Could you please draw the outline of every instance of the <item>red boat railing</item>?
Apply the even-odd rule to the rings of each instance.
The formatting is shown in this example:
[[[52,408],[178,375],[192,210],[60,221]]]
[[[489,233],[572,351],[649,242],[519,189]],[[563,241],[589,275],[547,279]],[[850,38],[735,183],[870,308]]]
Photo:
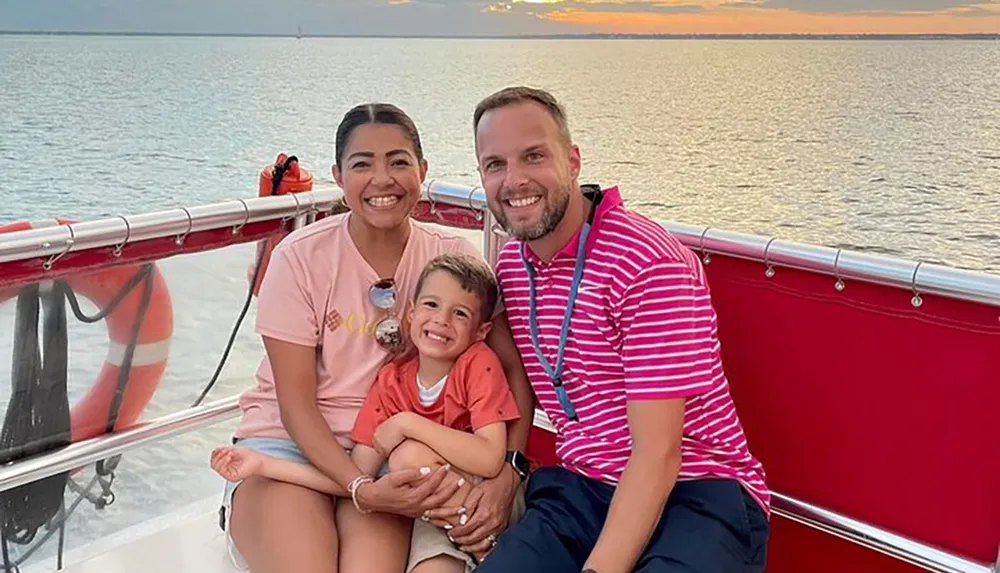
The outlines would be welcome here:
[[[769,484],[776,492],[768,571],[886,571],[995,572],[1000,530],[1000,457],[994,455],[1000,432],[994,416],[999,398],[1000,276],[683,225],[664,224],[693,250],[703,253],[719,318],[725,364],[752,449],[764,462]],[[35,281],[273,237],[331,211],[338,197],[336,191],[315,191],[0,234],[0,290]],[[236,397],[231,397],[0,467],[0,492],[173,435],[236,416]],[[485,229],[482,248],[492,260],[503,239],[486,208],[482,190],[431,181],[414,216],[418,219],[466,229]],[[551,429],[539,411],[529,450],[536,463],[554,463]]]

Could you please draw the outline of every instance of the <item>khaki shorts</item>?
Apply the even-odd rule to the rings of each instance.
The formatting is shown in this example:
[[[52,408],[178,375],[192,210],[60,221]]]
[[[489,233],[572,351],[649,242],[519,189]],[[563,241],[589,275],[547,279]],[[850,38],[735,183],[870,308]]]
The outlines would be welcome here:
[[[468,573],[475,568],[475,562],[472,556],[460,550],[448,539],[446,531],[432,524],[418,519],[414,521],[411,539],[411,544],[406,573],[410,573],[420,562],[442,555],[447,555],[465,562],[466,566],[465,571]],[[516,493],[512,505],[509,526],[521,518],[525,510],[525,488],[523,483]]]

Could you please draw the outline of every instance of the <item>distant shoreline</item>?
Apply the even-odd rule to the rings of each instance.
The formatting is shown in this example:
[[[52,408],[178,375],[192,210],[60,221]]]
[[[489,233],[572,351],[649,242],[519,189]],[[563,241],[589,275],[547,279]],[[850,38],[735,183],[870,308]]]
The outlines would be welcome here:
[[[473,39],[494,40],[498,39],[521,40],[555,39],[572,40],[588,39],[613,40],[807,40],[1000,40],[1000,33],[964,34],[638,34],[582,33],[578,34],[473,35],[409,35],[401,36],[367,34],[303,34],[300,38],[387,39]],[[90,31],[0,30],[0,36],[94,36],[117,37],[211,37],[258,38],[297,38],[296,34],[178,32],[136,32]]]

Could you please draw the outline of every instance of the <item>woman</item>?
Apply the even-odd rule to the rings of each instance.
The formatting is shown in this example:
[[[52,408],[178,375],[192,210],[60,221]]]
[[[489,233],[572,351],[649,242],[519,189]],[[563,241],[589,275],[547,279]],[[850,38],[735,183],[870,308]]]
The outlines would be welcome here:
[[[413,120],[395,106],[366,103],[346,113],[336,133],[334,177],[351,211],[324,219],[288,235],[274,251],[258,299],[257,332],[262,335],[267,354],[257,372],[257,386],[242,397],[243,418],[235,436],[240,445],[286,459],[311,463],[344,488],[341,499],[353,500],[348,488],[362,474],[348,456],[350,430],[379,365],[401,343],[402,320],[423,264],[441,253],[460,251],[476,253],[469,241],[442,233],[410,219],[428,169]],[[356,490],[353,502],[338,504],[327,495],[287,483],[256,478],[226,486],[226,529],[235,561],[244,561],[254,573],[286,571],[328,573],[378,572],[401,573],[406,566],[412,520],[445,502],[457,489],[458,476],[441,469],[428,476],[415,469],[389,474]],[[501,358],[523,417],[510,431],[512,448],[522,450],[531,421],[532,397],[504,315],[496,321],[488,342]],[[490,524],[464,539],[469,544],[496,532],[497,515],[509,511],[514,472],[505,470],[476,500],[482,511],[470,508],[471,517]],[[454,566],[448,553],[456,548],[445,541],[419,552],[445,567]]]

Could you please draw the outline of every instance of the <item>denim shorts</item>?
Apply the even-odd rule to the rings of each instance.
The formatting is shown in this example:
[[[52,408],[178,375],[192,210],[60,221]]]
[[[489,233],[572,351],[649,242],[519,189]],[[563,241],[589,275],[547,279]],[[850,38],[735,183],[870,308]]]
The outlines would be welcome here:
[[[279,438],[251,437],[237,440],[234,445],[238,447],[248,448],[272,457],[308,465],[310,462],[293,441]],[[234,492],[241,482],[227,482],[224,488],[222,504],[220,511],[220,526],[225,533],[225,541],[228,554],[234,566],[241,571],[249,571],[248,565],[233,543],[230,532],[231,505]],[[389,472],[388,461],[380,468],[379,477]]]
[[[234,445],[240,447],[248,448],[276,458],[309,465],[309,461],[293,441],[277,438],[252,437],[238,440]],[[249,567],[234,545],[230,533],[231,506],[233,494],[241,482],[227,482],[224,488],[222,506],[220,510],[220,525],[224,531],[227,551],[232,562],[240,571],[249,571]]]

